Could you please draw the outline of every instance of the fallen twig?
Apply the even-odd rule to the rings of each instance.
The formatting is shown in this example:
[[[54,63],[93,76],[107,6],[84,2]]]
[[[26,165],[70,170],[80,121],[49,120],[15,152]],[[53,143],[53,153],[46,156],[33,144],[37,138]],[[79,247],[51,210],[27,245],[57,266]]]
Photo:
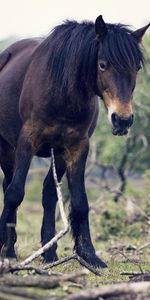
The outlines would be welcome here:
[[[148,247],[150,247],[150,242],[149,242],[147,243],[146,243],[142,246],[138,248],[138,251],[140,251]]]
[[[59,260],[49,264],[48,263],[45,267],[44,265],[44,269],[48,269],[61,264],[69,261],[73,259],[77,260],[80,264],[96,275],[98,276],[102,276],[101,275],[100,271],[99,271],[90,265],[88,263],[75,253],[69,256],[67,256]]]
[[[37,274],[42,275],[47,275],[45,276],[53,275],[57,276],[58,274],[58,276],[62,274],[58,272],[58,273],[56,272],[46,271],[42,268],[38,268],[30,265],[26,266],[14,266],[10,267],[9,272],[13,273],[21,271],[32,271]]]
[[[139,285],[139,281],[138,283],[122,283],[111,285],[106,286],[102,286],[102,287],[89,290],[78,293],[78,294],[66,296],[63,298],[61,299],[70,300],[88,300],[93,299],[97,300],[101,297],[104,299],[111,299],[110,297],[129,295],[131,297],[129,298],[127,299],[132,299],[131,296],[139,294],[145,294],[150,292],[150,282],[141,282]],[[51,300],[51,298],[47,298],[44,300]],[[55,299],[60,299],[56,297]]]
[[[146,282],[150,281],[150,273],[140,273],[142,274],[138,275],[129,276],[130,281],[135,282],[139,282],[148,281]]]
[[[4,285],[4,286],[11,287],[37,287],[43,289],[53,289],[62,286],[62,283],[65,282],[70,281],[68,282],[78,283],[79,279],[80,278],[87,275],[87,271],[86,270],[82,270],[82,271],[75,273],[65,274],[57,276],[53,276],[49,277],[50,276],[43,276],[42,279],[40,275],[35,277],[30,275],[26,277],[19,277],[17,276],[9,277],[3,276],[5,277],[0,278],[0,287]]]
[[[80,257],[81,256],[76,255],[75,259],[83,266],[87,268],[87,269],[93,273],[98,276],[102,276],[101,275],[100,271],[99,271],[93,267]]]
[[[139,282],[146,281],[150,281],[150,272],[128,272],[124,271],[126,272],[121,272],[120,275],[130,276],[129,277],[130,281],[139,281],[137,282],[141,281]]]
[[[10,263],[8,259],[6,258],[1,258],[0,261],[0,274],[7,273],[9,272],[10,268]]]
[[[130,271],[132,272],[122,271],[124,272],[120,272],[120,275],[131,276],[137,276],[143,274],[147,274],[147,272],[141,273],[143,272],[134,272]]]
[[[40,296],[35,294],[35,292],[32,292],[32,293],[25,290],[16,289],[15,287],[9,287],[9,290],[7,286],[0,286],[0,299],[7,299],[11,300],[12,298],[12,300],[17,299],[15,300],[20,299],[18,300],[22,299],[26,299],[41,300],[41,297]]]
[[[73,255],[67,256],[51,263],[47,264],[44,266],[43,267],[44,270],[46,270],[53,267],[64,263],[69,261],[73,259],[77,259],[76,258],[77,255],[75,254],[71,254]]]
[[[126,254],[120,251],[117,251],[117,253],[122,255],[125,259],[131,263],[135,264],[136,265],[139,267],[141,273],[143,273],[143,270],[139,262],[135,261],[135,259],[133,259],[129,258]]]

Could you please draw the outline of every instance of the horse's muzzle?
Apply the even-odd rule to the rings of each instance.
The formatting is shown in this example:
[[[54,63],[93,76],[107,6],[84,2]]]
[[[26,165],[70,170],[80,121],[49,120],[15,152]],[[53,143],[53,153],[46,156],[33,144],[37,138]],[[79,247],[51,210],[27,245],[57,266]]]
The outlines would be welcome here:
[[[111,117],[112,127],[112,133],[115,135],[126,135],[128,133],[128,129],[132,126],[134,117],[132,113],[129,117],[123,117],[116,114],[118,113],[112,113]]]

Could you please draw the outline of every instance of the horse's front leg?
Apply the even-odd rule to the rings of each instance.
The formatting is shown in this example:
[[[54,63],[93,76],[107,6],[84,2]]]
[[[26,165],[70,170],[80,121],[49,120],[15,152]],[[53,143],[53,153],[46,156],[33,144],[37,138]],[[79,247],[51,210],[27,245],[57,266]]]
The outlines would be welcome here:
[[[99,267],[103,268],[107,266],[101,259],[96,256],[94,247],[92,243],[90,234],[88,217],[89,211],[88,202],[86,193],[84,180],[85,166],[89,148],[88,140],[82,140],[77,146],[70,148],[67,152],[66,160],[67,164],[67,175],[69,188],[71,195],[71,206],[70,219],[72,232],[75,242],[75,250],[79,256],[83,258],[87,262],[91,265],[95,267]]]
[[[26,177],[30,164],[31,159],[34,151],[35,150],[33,138],[35,135],[31,133],[32,129],[30,129],[25,125],[20,135],[16,152],[15,165],[12,181],[6,189],[4,197],[4,207],[1,215],[0,222],[0,249],[2,249],[5,245],[6,249],[6,253],[8,257],[12,257],[12,253],[11,252],[8,244],[11,244],[11,248],[13,248],[16,241],[16,235],[10,234],[8,237],[7,224],[16,222],[16,212],[17,208],[21,203],[23,199],[24,195],[24,189]],[[13,256],[15,256],[14,252]]]

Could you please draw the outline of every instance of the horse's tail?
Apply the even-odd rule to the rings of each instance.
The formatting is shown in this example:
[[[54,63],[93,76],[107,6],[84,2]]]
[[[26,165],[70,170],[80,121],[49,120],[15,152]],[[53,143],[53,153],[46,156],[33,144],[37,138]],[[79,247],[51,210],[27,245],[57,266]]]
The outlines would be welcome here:
[[[1,53],[0,54],[0,72],[8,62],[9,61],[11,57],[11,53],[7,50],[6,50]]]

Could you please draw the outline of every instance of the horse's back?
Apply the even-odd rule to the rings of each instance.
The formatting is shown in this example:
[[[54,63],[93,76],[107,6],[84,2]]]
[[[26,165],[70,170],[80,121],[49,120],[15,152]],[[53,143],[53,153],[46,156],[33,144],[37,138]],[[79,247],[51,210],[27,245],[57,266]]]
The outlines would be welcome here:
[[[32,55],[37,47],[41,43],[42,39],[26,39],[15,43],[10,46],[0,54],[0,136],[10,144],[14,147],[16,144],[17,139],[21,126],[21,119],[19,113],[19,100],[21,92],[23,81],[28,67],[32,58]]]

